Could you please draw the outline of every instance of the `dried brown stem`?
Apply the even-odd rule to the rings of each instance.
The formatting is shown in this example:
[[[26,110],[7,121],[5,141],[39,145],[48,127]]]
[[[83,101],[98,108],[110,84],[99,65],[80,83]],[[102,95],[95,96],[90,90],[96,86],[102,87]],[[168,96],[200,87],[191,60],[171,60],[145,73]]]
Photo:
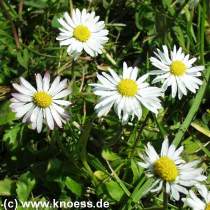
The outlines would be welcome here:
[[[12,18],[9,13],[7,9],[4,4],[4,1],[2,0],[0,0],[0,7],[2,8],[5,18],[6,18],[10,21],[11,25],[11,27],[14,39],[15,39],[16,47],[18,49],[20,48],[20,44],[18,35],[16,27],[13,21],[12,22]]]
[[[24,0],[20,0],[18,7],[18,12],[21,16],[21,14],[23,10]]]

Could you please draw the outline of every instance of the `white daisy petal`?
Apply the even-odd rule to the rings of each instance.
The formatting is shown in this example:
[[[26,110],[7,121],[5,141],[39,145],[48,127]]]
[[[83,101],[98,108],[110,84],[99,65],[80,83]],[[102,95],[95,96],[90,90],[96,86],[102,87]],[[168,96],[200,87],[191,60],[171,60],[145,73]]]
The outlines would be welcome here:
[[[112,103],[102,106],[101,106],[97,108],[96,109],[95,107],[96,111],[98,117],[105,116],[106,116],[112,107],[113,105],[113,101]]]
[[[171,186],[171,197],[178,201],[180,197],[179,191],[177,191],[177,190],[172,184]]]
[[[165,137],[164,141],[163,142],[161,152],[161,156],[166,156],[168,153],[169,144],[168,137]]]
[[[29,111],[25,114],[22,120],[23,123],[30,122],[30,119],[33,111],[35,107],[34,104]]]
[[[64,29],[68,31],[72,31],[72,30],[71,26],[66,23],[66,21],[65,21],[61,18],[59,18],[58,21],[61,25],[63,28],[64,26]]]
[[[64,89],[68,88],[67,79],[62,80],[59,84],[58,84],[56,88],[53,89],[55,90],[50,91],[51,95],[54,96],[60,92]]]
[[[74,38],[66,38],[64,41],[63,38],[60,42],[60,46],[64,46],[72,44],[74,42]],[[59,40],[59,37],[56,39]],[[80,49],[80,51],[81,51],[81,50]]]
[[[43,79],[43,91],[48,91],[49,90],[50,78],[50,74],[47,72],[46,72]]]
[[[174,76],[170,78],[172,78],[172,86],[171,84],[172,92],[172,98],[176,98],[175,97],[177,93],[177,85],[176,78]]]
[[[197,184],[196,187],[198,190],[198,191],[200,194],[204,199],[207,204],[209,202],[208,195],[210,192],[209,193],[205,185]]]
[[[189,72],[199,72],[204,70],[204,66],[194,66],[196,67],[189,68],[188,71]]]
[[[11,100],[12,104],[10,104],[10,108],[13,110],[17,109],[16,108],[24,106],[26,103],[27,102],[22,102]]]
[[[54,121],[51,113],[50,108],[46,108],[45,111],[47,123],[50,129],[53,130],[54,128]]]
[[[43,89],[43,82],[42,78],[40,74],[37,74],[35,75],[36,79],[37,89],[38,91],[42,91]]]
[[[57,76],[54,80],[50,87],[49,92],[48,90],[49,94],[53,95],[54,91],[56,91],[57,88],[60,82],[60,76]]]
[[[104,30],[105,26],[104,21],[99,21],[99,16],[95,16],[95,12],[88,13],[85,8],[81,11],[78,9],[73,9],[71,17],[66,11],[64,14],[64,18],[59,18],[58,20],[61,25],[60,32],[56,39],[59,41],[61,46],[68,46],[67,50],[68,54],[72,56],[75,61],[84,50],[88,54],[93,57],[94,57],[100,53],[101,55],[103,46],[108,40],[107,36],[108,34],[108,30]]]
[[[62,120],[60,119],[62,119],[58,112],[55,110],[53,106],[50,107],[50,108],[52,116],[53,116],[53,118],[58,126],[61,128],[62,128]]]
[[[43,123],[43,117],[44,119],[43,110],[41,109],[39,109],[39,112],[38,112],[36,124],[37,124],[37,132],[40,133],[42,129]]]
[[[109,71],[111,75],[116,82],[119,82],[120,80],[119,76],[117,74],[114,70],[110,69],[109,70]]]
[[[30,121],[32,122],[36,122],[37,121],[37,117],[39,112],[39,107],[35,107],[30,117]]]
[[[32,96],[35,91],[32,91],[28,89],[23,86],[19,85],[15,83],[12,84],[15,89],[20,93],[27,95]]]
[[[24,78],[20,78],[21,85],[17,84],[13,84],[14,88],[20,93],[12,93],[11,105],[10,106],[13,112],[15,112],[17,118],[23,118],[22,121],[24,123],[31,123],[32,129],[36,129],[39,134],[42,130],[43,125],[45,122],[52,131],[54,127],[54,122],[60,127],[62,127],[62,123],[65,123],[68,118],[68,114],[65,111],[63,107],[69,106],[71,102],[61,99],[70,94],[70,90],[67,89],[67,79],[60,81],[60,77],[56,77],[51,86],[50,83],[50,77],[49,73],[45,73],[43,79],[40,74],[36,74],[36,78],[37,90],[28,82]]]
[[[26,104],[22,106],[15,108],[14,109],[15,113],[16,111],[16,116],[17,118],[21,118],[33,107],[33,103],[30,103]]]
[[[67,89],[66,89],[62,91],[57,94],[58,95],[53,96],[53,99],[59,99],[65,97],[71,93],[71,91]]]
[[[22,85],[27,89],[34,93],[36,90],[29,82],[22,77],[20,77],[20,81],[21,85]]]
[[[86,44],[84,44],[84,49],[86,53],[93,57],[95,57],[94,51],[91,49],[93,48],[91,48]]]
[[[178,98],[181,99],[183,95],[187,95],[187,89],[194,93],[195,93],[198,88],[202,83],[202,81],[196,77],[202,76],[200,72],[204,70],[204,66],[196,66],[192,67],[193,63],[198,59],[194,58],[189,59],[190,55],[185,55],[181,47],[177,50],[175,45],[172,52],[171,50],[169,54],[169,52],[168,48],[164,45],[163,47],[163,51],[157,49],[157,52],[154,52],[154,53],[156,57],[151,57],[150,60],[153,63],[151,64],[160,70],[151,71],[150,75],[156,75],[156,77],[153,81],[153,83],[159,82],[163,82],[162,89],[165,93],[169,86],[171,86],[172,97],[175,98],[178,94]]]
[[[144,83],[143,82],[148,78],[149,74],[146,74],[142,76],[136,81],[138,84]]]
[[[31,102],[32,101],[32,97],[31,96],[18,93],[12,93],[11,95],[17,100],[20,102]]]
[[[68,13],[66,11],[64,14],[64,19],[65,17],[66,21],[68,24],[69,25],[73,28],[74,26],[75,28],[75,25],[72,20]]]
[[[187,95],[187,91],[185,85],[180,78],[177,77],[176,80],[179,88],[183,94],[183,95]]]
[[[196,185],[203,181],[206,177],[202,175],[202,168],[196,168],[199,161],[194,161],[189,163],[185,163],[180,156],[180,154],[183,150],[183,146],[177,149],[175,147],[172,143],[170,146],[167,136],[163,141],[161,151],[159,156],[152,145],[149,142],[145,148],[145,154],[141,154],[140,156],[143,161],[138,163],[138,164],[147,170],[145,172],[148,177],[152,177],[156,179],[156,183],[166,183],[166,191],[170,196],[173,200],[180,200],[180,194],[188,194],[188,188]],[[203,199],[206,201],[208,194],[207,190],[201,187],[199,191],[202,196],[207,197]],[[163,186],[162,184],[156,188],[156,184],[150,192],[160,192]],[[190,203],[192,203],[191,200],[195,200],[195,203],[200,203],[197,199],[194,194],[191,194]],[[202,210],[206,210],[203,207]]]
[[[162,81],[166,78],[168,78],[170,74],[168,71],[167,73],[165,73],[156,77],[152,82],[152,84]]]
[[[72,103],[71,102],[64,100],[53,100],[53,102],[59,105],[68,106]]]
[[[158,111],[161,107],[160,100],[157,98],[162,95],[160,88],[154,87],[149,87],[148,83],[144,82],[148,77],[149,74],[144,75],[137,80],[138,69],[136,67],[132,68],[133,67],[128,67],[124,61],[123,66],[123,75],[118,75],[113,69],[109,69],[110,74],[103,72],[102,75],[96,75],[100,83],[89,84],[94,87],[93,90],[96,95],[100,96],[100,100],[95,107],[97,113],[99,117],[108,114],[108,113],[113,105],[114,109],[117,114],[119,118],[124,124],[128,122],[129,118],[133,119],[135,115],[140,119],[142,115],[142,111],[141,104],[145,105],[145,107],[149,108],[152,112],[158,113]]]
[[[208,209],[207,206],[208,208],[210,204],[208,200],[207,201],[208,192],[207,188],[203,185],[198,184],[198,185],[195,186],[197,187],[199,194],[200,192],[201,198],[200,198],[191,190],[190,189],[189,193],[188,197],[183,199],[184,203],[188,206],[192,208],[194,210],[204,210]]]

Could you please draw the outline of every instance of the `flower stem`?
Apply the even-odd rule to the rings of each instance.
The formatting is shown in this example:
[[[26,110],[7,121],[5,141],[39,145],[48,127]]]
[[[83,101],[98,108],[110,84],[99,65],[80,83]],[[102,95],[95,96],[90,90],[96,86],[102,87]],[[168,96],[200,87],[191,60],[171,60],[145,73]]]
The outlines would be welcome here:
[[[82,133],[80,137],[79,142],[80,158],[86,171],[92,180],[93,184],[93,185],[97,185],[98,181],[97,180],[93,174],[93,172],[91,168],[88,163],[88,159],[87,146],[88,141],[92,127],[93,121],[94,120],[96,116],[94,114],[93,117],[87,121],[87,122],[83,127]]]
[[[190,126],[191,122],[193,119],[198,110],[201,103],[206,90],[210,75],[210,64],[208,64],[206,70],[204,74],[204,79],[203,84],[199,90],[187,115],[184,121],[175,137],[173,141],[174,146],[178,146],[181,141],[181,140],[189,126]],[[203,1],[203,9],[200,18],[201,18],[200,23],[200,59],[202,64],[204,65],[204,38],[205,34],[204,32],[205,26],[206,8],[206,1]]]
[[[69,0],[69,7],[70,13],[72,16],[73,6],[73,0]]]
[[[168,195],[166,191],[166,183],[165,181],[163,188],[163,208],[164,210],[168,210]]]
[[[138,128],[137,133],[137,137],[136,135],[135,141],[132,147],[131,151],[129,155],[129,157],[133,156],[135,153],[136,148],[139,143],[140,139],[140,135],[142,134],[142,131],[146,125],[147,121],[149,117],[149,112],[148,110],[143,121],[141,122],[142,121],[138,121],[136,129]],[[138,129],[139,124],[140,126]]]
[[[117,66],[117,63],[116,62],[108,52],[104,49],[102,50],[107,59],[108,59],[113,66]]]
[[[200,4],[199,6],[200,22],[200,28],[199,26],[200,36],[200,59],[202,64],[204,64],[205,63],[204,58],[204,46],[205,42],[204,44],[205,40],[205,27],[206,11],[206,1],[204,0],[203,3],[203,5],[202,9]]]
[[[208,66],[208,68],[206,70],[205,79],[202,86],[201,87],[198,92],[189,111],[183,123],[179,129],[179,130],[175,137],[173,141],[173,144],[176,146],[178,146],[181,141],[181,140],[189,126],[190,126],[191,122],[193,119],[198,110],[200,105],[202,101],[203,95],[204,97],[205,92],[208,82],[210,74],[210,66]]]

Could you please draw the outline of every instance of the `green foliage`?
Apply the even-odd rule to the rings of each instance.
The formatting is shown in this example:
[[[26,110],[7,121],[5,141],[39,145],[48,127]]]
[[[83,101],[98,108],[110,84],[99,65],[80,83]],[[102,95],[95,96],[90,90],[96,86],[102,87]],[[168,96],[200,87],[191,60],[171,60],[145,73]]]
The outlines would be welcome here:
[[[0,181],[0,195],[3,196],[11,196],[14,190],[15,185],[14,181],[10,180],[12,179],[5,178],[5,179]]]
[[[122,189],[118,183],[114,181],[110,180],[112,181],[109,181],[105,183],[106,189],[108,193],[111,197],[113,199],[116,201],[120,201],[124,193]]]
[[[17,188],[16,190],[17,196],[20,201],[24,201],[28,200],[28,198],[36,183],[35,179],[31,173],[29,172],[25,172],[27,173],[22,174],[16,184]]]
[[[0,0],[0,37],[0,136],[1,140],[0,155],[0,188],[1,204],[5,198],[16,198],[22,201],[48,201],[53,199],[62,200],[96,201],[102,199],[110,203],[109,210],[123,209],[121,210],[163,209],[163,194],[153,194],[149,191],[156,180],[146,177],[143,169],[138,164],[145,145],[150,141],[159,151],[165,134],[169,136],[170,142],[174,141],[178,145],[184,145],[184,157],[188,160],[200,159],[208,177],[207,184],[210,180],[209,166],[210,152],[209,148],[210,114],[208,73],[210,69],[210,5],[206,0],[200,1],[198,5],[192,7],[192,1],[158,0],[102,0],[83,1],[53,0],[33,0],[15,1]],[[104,118],[97,118],[94,109],[97,99],[94,95],[89,84],[96,81],[96,72],[108,71],[109,66],[121,74],[121,67],[124,60],[131,66],[138,66],[140,76],[154,69],[148,60],[156,47],[160,47],[164,44],[171,48],[175,45],[183,48],[185,52],[193,55],[199,58],[197,64],[204,64],[206,68],[204,79],[204,85],[195,97],[191,94],[179,101],[173,98],[166,92],[160,113],[156,116],[144,109],[142,117],[139,121],[135,119],[126,125],[121,124],[116,114],[112,111]],[[35,85],[34,74],[38,73],[44,74],[47,70],[53,76],[59,75],[63,78],[67,78],[72,91],[70,98],[72,105],[67,110],[71,117],[62,129],[56,128],[51,132],[45,125],[42,133],[38,134],[20,120],[16,119],[9,106],[9,100],[13,91],[12,83],[17,82],[20,75]],[[60,47],[56,38],[60,25],[57,20],[65,11],[69,12],[74,8],[93,10],[104,20],[109,31],[109,41],[105,46],[105,53],[93,59],[84,53],[76,62],[66,53],[66,47]],[[177,202],[169,201],[169,210],[185,209],[181,200]],[[18,210],[24,209],[19,205]]]
[[[71,193],[73,193],[79,197],[81,196],[82,192],[82,188],[80,184],[71,178],[70,177],[66,177],[65,182],[66,187],[70,190],[73,192]]]
[[[9,106],[10,103],[9,102],[5,102],[1,104],[0,103],[0,108],[1,112],[0,113],[0,125],[4,125],[13,121],[14,119],[15,121],[15,115],[11,110]]]
[[[10,128],[11,129],[5,130],[5,133],[2,140],[4,140],[2,141],[6,143],[4,144],[8,147],[9,151],[10,149],[11,151],[16,149],[20,143],[18,140],[19,140],[21,133],[23,130],[23,126],[22,128],[20,124],[15,124],[17,125],[13,125],[15,126]]]
[[[116,160],[120,158],[117,154],[113,152],[108,149],[104,149],[102,152],[102,156],[105,160],[112,161]]]

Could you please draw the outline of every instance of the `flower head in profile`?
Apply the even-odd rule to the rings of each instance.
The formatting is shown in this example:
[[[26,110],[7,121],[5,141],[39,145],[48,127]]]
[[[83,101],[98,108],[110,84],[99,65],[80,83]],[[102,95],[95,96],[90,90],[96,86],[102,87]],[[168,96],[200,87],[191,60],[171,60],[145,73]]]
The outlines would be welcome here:
[[[149,177],[154,177],[156,180],[153,186],[152,192],[157,192],[161,191],[165,182],[166,186],[166,192],[171,195],[172,199],[179,200],[180,196],[180,193],[188,194],[188,190],[185,188],[193,186],[197,183],[206,179],[206,178],[202,173],[202,168],[196,168],[197,164],[198,166],[199,161],[194,161],[187,163],[182,159],[180,155],[183,150],[183,146],[177,149],[175,147],[173,144],[169,146],[169,142],[167,138],[163,141],[161,152],[159,156],[152,145],[148,143],[145,149],[145,155],[140,155],[144,162],[139,162],[140,166],[146,169],[146,172]]]
[[[191,207],[194,210],[210,210],[210,193],[206,187],[207,186],[203,185],[197,184],[196,186],[200,195],[199,198],[191,189],[189,192],[189,196],[187,198],[183,198],[183,200],[187,206]]]
[[[138,69],[135,67],[128,67],[124,61],[123,66],[123,75],[117,75],[115,71],[111,69],[109,71],[110,74],[103,72],[102,75],[97,75],[99,82],[95,84],[91,84],[94,88],[94,93],[100,97],[100,101],[98,103],[95,107],[97,113],[99,117],[107,115],[113,105],[115,110],[118,115],[119,119],[124,123],[128,122],[129,116],[136,116],[140,119],[142,115],[142,105],[146,107],[149,110],[156,114],[161,107],[160,100],[158,97],[162,95],[160,88],[155,87],[151,87],[145,80],[147,79],[148,75],[144,75],[137,79]]]
[[[59,40],[61,46],[68,46],[67,50],[68,54],[72,55],[76,60],[83,50],[88,54],[93,57],[98,55],[102,53],[103,46],[108,40],[107,36],[109,31],[105,29],[104,21],[99,21],[99,16],[95,16],[95,12],[88,13],[85,9],[81,10],[77,9],[72,11],[71,17],[66,11],[64,14],[64,18],[57,19],[62,26],[63,27],[59,28],[60,32],[59,36],[55,39]]]
[[[162,82],[162,87],[163,91],[166,91],[169,86],[171,86],[172,97],[175,98],[178,92],[178,98],[181,99],[183,95],[187,95],[188,90],[192,92],[192,93],[196,93],[196,91],[202,83],[202,81],[198,78],[196,78],[201,76],[201,71],[205,70],[204,69],[204,66],[193,66],[193,65],[196,60],[194,56],[191,60],[189,54],[185,55],[183,52],[181,47],[177,50],[175,45],[173,51],[169,52],[167,47],[163,45],[163,51],[158,50],[157,48],[157,52],[154,53],[156,57],[151,57],[150,60],[151,61],[153,66],[155,66],[159,70],[155,70],[150,73],[157,76],[153,81],[153,83]]]
[[[17,91],[19,93],[12,93],[13,98],[11,100],[11,104],[10,106],[13,112],[15,112],[17,118],[23,118],[22,121],[31,123],[33,129],[37,129],[37,132],[40,133],[42,129],[44,121],[52,131],[56,125],[62,128],[62,124],[65,123],[68,118],[68,114],[65,111],[63,107],[70,105],[70,102],[62,99],[63,98],[70,94],[70,90],[67,87],[67,79],[60,81],[60,77],[58,75],[50,85],[50,75],[47,71],[42,79],[41,74],[36,74],[36,83],[37,87],[36,89],[27,81],[21,77],[20,80],[20,84],[14,83],[13,86]]]

